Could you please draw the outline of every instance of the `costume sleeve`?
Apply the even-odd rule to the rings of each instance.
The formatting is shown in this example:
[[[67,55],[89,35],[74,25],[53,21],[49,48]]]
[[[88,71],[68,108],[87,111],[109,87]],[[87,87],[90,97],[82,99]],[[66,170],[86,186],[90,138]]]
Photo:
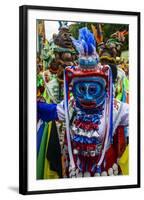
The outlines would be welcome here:
[[[126,103],[121,103],[121,118],[119,124],[119,125],[123,126],[128,127],[129,123],[129,105]]]
[[[65,114],[64,105],[64,101],[61,101],[61,103],[57,104],[57,112],[58,118],[60,121],[64,121],[65,119]]]
[[[55,120],[58,120],[57,108],[57,104],[48,104],[44,102],[39,102],[38,101],[37,106],[38,119],[42,119],[43,121],[47,122]]]

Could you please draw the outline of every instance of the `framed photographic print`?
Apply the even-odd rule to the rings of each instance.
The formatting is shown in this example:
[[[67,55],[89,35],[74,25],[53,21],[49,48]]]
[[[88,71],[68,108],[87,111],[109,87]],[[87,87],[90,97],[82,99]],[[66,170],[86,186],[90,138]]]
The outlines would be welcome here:
[[[97,190],[131,188],[140,187],[140,13],[136,12],[100,10],[73,8],[34,6],[25,5],[20,7],[20,25],[20,106],[19,155],[19,190],[21,194],[34,194],[64,192],[88,191]]]

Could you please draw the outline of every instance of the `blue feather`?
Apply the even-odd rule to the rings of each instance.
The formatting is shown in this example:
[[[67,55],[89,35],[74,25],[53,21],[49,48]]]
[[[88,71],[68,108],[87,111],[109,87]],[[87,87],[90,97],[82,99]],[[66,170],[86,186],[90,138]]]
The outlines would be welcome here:
[[[84,49],[80,41],[75,39],[71,37],[73,43],[79,53],[83,54],[84,53]]]
[[[83,45],[84,53],[87,54],[88,52],[88,45],[84,39],[81,40],[82,47]]]
[[[87,27],[83,27],[85,28],[81,28],[79,31],[79,38],[78,40],[72,39],[73,42],[75,46],[79,53],[82,53],[80,54],[85,53],[87,55],[92,55],[94,52],[96,48],[96,42],[94,38],[94,36],[89,30]]]

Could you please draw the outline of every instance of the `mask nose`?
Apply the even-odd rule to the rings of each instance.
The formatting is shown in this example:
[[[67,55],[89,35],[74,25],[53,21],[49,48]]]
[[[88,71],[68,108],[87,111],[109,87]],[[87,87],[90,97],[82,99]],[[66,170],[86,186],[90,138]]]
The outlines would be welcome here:
[[[93,96],[90,94],[89,93],[87,88],[85,96],[85,100],[89,101],[88,100],[90,101],[93,100]]]

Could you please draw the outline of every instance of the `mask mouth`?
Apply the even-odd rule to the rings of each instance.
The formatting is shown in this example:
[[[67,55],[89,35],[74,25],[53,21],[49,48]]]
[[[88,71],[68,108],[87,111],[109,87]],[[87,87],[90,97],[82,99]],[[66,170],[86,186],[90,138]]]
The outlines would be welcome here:
[[[92,101],[88,101],[80,100],[80,105],[87,109],[94,108],[96,108],[96,102]]]

